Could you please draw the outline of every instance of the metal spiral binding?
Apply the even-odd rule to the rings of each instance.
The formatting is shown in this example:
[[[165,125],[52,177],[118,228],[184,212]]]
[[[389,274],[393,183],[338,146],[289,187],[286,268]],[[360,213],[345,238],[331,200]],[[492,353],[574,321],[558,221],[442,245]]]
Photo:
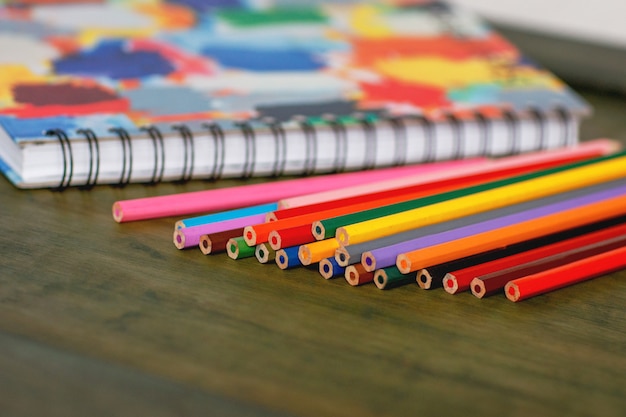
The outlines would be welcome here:
[[[239,122],[235,124],[241,129],[244,136],[245,142],[246,143],[245,150],[245,160],[241,177],[244,178],[250,178],[254,172],[256,151],[256,138],[254,130],[247,122]]]
[[[45,132],[46,136],[56,136],[60,144],[63,157],[63,172],[59,186],[54,189],[58,191],[61,191],[67,188],[71,184],[73,173],[73,166],[74,164],[71,144],[65,131],[61,129],[52,129]]]
[[[122,145],[123,156],[122,159],[122,170],[119,182],[118,182],[117,186],[123,187],[130,183],[131,176],[132,174],[133,156],[131,139],[126,129],[120,128],[110,128],[109,131],[118,135]]]
[[[100,152],[98,139],[95,133],[90,129],[78,129],[76,133],[84,135],[87,141],[89,149],[89,169],[86,182],[80,189],[87,190],[92,189],[97,184],[98,180],[100,165]]]
[[[274,164],[271,175],[275,177],[283,175],[286,164],[287,146],[285,129],[281,123],[272,118],[267,118],[263,121],[269,128],[272,133],[275,143],[275,153]]]
[[[154,165],[152,177],[148,184],[155,184],[162,181],[164,173],[165,163],[165,152],[163,138],[161,133],[159,129],[153,126],[144,126],[140,130],[147,132],[151,139],[153,144],[154,152]]]
[[[459,159],[463,158],[466,152],[464,151],[465,145],[464,129],[462,126],[463,123],[452,113],[447,113],[445,116],[450,125],[453,132],[453,150],[452,154],[451,159]]]
[[[571,113],[564,108],[558,106],[555,110],[556,114],[560,117],[563,125],[563,139],[561,145],[559,145],[563,147],[571,145],[569,138],[572,137],[572,131],[570,122],[572,121],[572,117]]]
[[[509,149],[507,153],[512,155],[521,153],[522,149],[521,148],[522,144],[519,132],[519,119],[516,114],[508,110],[503,112],[503,118],[508,128],[509,132],[508,136],[510,139],[510,144]]]
[[[539,134],[539,143],[538,150],[546,149],[548,146],[547,140],[545,132],[546,128],[545,123],[545,119],[544,114],[535,108],[529,108],[529,112],[534,118],[538,128]]]
[[[195,143],[193,134],[187,125],[181,124],[172,126],[172,129],[179,132],[183,141],[184,150],[183,163],[183,169],[181,174],[181,178],[177,182],[183,183],[192,179],[194,169],[195,157]]]
[[[377,135],[376,128],[373,123],[366,118],[367,117],[358,113],[355,117],[359,122],[363,128],[365,135],[366,146],[365,153],[365,158],[363,166],[363,169],[371,169],[375,167],[376,158],[377,150]]]
[[[324,115],[323,118],[333,131],[335,142],[335,151],[334,172],[344,172],[347,164],[348,151],[347,146],[347,131],[345,125],[337,118],[333,115]]]
[[[214,180],[221,178],[223,172],[225,161],[225,136],[223,131],[219,125],[212,123],[202,124],[203,127],[208,129],[213,137],[215,150],[214,155],[214,159],[213,170],[211,174],[210,178]]]
[[[406,159],[408,150],[407,129],[405,124],[403,118],[389,115],[382,115],[383,119],[390,123],[394,132],[395,144],[395,153],[392,165],[395,166],[401,166],[406,164]]]
[[[491,121],[487,118],[479,111],[475,111],[473,115],[475,120],[479,124],[481,135],[481,144],[478,151],[478,155],[486,155],[490,145],[492,141],[492,132],[490,126]]]
[[[425,137],[425,147],[422,162],[434,162],[436,158],[436,153],[435,149],[436,145],[436,139],[435,135],[433,122],[424,116],[420,115],[412,115],[406,117],[417,121],[421,124],[424,131]]]
[[[311,175],[315,171],[317,160],[317,132],[311,122],[304,117],[296,117],[295,120],[297,120],[301,129],[305,135],[306,147],[306,153],[303,171],[303,175]]]

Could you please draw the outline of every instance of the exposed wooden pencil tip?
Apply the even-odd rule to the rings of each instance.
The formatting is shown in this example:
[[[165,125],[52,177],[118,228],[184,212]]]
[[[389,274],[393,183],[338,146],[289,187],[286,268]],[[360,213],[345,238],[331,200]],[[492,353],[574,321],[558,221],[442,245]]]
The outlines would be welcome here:
[[[359,283],[359,273],[356,268],[355,266],[351,265],[345,269],[345,275],[344,275],[347,282],[352,286],[357,286]]]
[[[519,288],[515,283],[511,282],[510,282],[506,284],[504,289],[506,297],[510,300],[514,302],[518,301],[520,297],[520,293]]]
[[[257,238],[256,233],[252,227],[247,225],[244,229],[243,234],[244,241],[250,246],[255,246]]]
[[[342,246],[348,246],[349,244],[349,237],[347,233],[343,227],[341,227],[336,230],[336,238]]]
[[[173,242],[176,248],[180,249],[184,249],[185,247],[185,237],[184,233],[180,230],[175,230],[173,233]]]
[[[332,263],[327,259],[322,259],[319,263],[318,267],[320,275],[326,279],[331,279],[334,275],[334,269]]]
[[[432,285],[432,280],[433,282],[432,276],[428,271],[427,269],[423,269],[419,271],[419,272],[416,276],[416,281],[418,285],[421,289],[430,289]]]
[[[116,202],[116,203],[113,204],[112,209],[112,213],[113,217],[116,222],[121,223],[123,219],[123,211],[120,204]]]
[[[405,255],[399,255],[396,261],[396,265],[399,271],[404,274],[407,274],[412,271],[410,270],[411,266],[411,262],[407,259]]]
[[[271,231],[269,234],[268,238],[268,242],[271,248],[275,250],[277,250],[281,249],[281,238],[278,232],[276,231]]]
[[[443,281],[443,287],[445,291],[451,294],[455,294],[458,290],[458,283],[455,276],[449,273],[448,273],[444,276]]]
[[[236,240],[234,239],[230,239],[227,244],[227,253],[229,257],[236,260],[239,254],[239,248]]]
[[[255,256],[259,263],[263,263],[263,264],[267,263],[271,260],[272,252],[271,250],[266,247],[268,246],[263,243],[264,244],[260,244],[255,247]]]
[[[276,221],[277,219],[277,218],[274,212],[269,212],[271,213],[267,213],[265,217],[265,221],[268,222]]]
[[[335,251],[335,259],[339,266],[346,267],[348,266],[350,261],[350,257],[349,254],[345,248],[341,247]]]
[[[385,271],[381,269],[382,270],[377,270],[374,275],[374,282],[376,286],[380,289],[385,289],[388,281],[388,277],[386,272]]]
[[[361,263],[362,263],[364,269],[369,272],[372,272],[376,270],[376,259],[372,256],[371,252],[364,252],[362,255],[361,259]]]
[[[211,253],[212,249],[212,243],[210,238],[206,235],[202,235],[200,238],[199,247],[201,251],[204,255],[208,255]]]
[[[286,253],[284,249],[281,249],[275,252],[275,262],[278,267],[283,270],[287,268],[288,264],[288,258]]]
[[[312,234],[316,240],[323,240],[325,237],[325,229],[321,222],[317,221],[316,221],[312,223],[312,228],[311,230]]]
[[[312,255],[310,249],[305,245],[303,245],[299,247],[298,253],[298,257],[303,266],[304,265],[307,266],[311,264]]]
[[[475,278],[471,281],[470,285],[470,289],[473,295],[477,297],[478,298],[482,298],[485,296],[486,290],[485,286],[483,281],[477,278]]]

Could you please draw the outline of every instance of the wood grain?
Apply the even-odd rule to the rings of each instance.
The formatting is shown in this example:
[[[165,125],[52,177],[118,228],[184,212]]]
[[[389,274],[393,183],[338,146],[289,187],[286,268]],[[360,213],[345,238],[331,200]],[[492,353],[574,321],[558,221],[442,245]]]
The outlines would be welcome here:
[[[125,188],[99,187],[91,191],[20,191],[0,179],[0,406],[11,416],[44,415],[191,415],[410,416],[432,414],[476,416],[527,415],[556,416],[622,416],[626,401],[626,272],[616,273],[516,304],[499,295],[480,301],[468,293],[452,296],[440,290],[422,291],[415,284],[381,292],[373,285],[353,288],[342,279],[324,280],[313,267],[281,271],[274,264],[260,265],[252,258],[234,262],[224,254],[205,256],[198,250],[176,250],[171,241],[175,218],[117,225],[109,211],[114,200],[240,184],[235,181],[152,186],[134,185]],[[585,96],[596,108],[596,114],[583,128],[583,138],[603,136],[626,139],[626,99],[585,92]]]

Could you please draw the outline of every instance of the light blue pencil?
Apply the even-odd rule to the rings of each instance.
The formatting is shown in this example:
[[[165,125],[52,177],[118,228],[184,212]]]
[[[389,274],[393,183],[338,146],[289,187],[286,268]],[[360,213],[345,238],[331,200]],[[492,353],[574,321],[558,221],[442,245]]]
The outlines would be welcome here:
[[[202,225],[219,221],[230,220],[236,218],[271,212],[278,210],[278,203],[269,203],[267,204],[259,205],[219,212],[201,216],[180,220],[175,224],[175,228],[178,229]]]

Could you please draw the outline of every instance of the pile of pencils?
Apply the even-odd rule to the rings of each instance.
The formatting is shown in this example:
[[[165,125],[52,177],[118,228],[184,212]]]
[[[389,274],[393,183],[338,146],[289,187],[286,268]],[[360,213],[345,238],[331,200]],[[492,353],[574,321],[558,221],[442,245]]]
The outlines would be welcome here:
[[[223,211],[177,221],[173,235],[173,243],[178,249],[197,248],[205,255],[226,252],[231,259],[254,257],[261,263],[273,262],[282,269],[318,264],[320,275],[326,279],[342,277],[353,287],[373,282],[381,290],[411,283],[425,289],[441,287],[450,294],[469,290],[479,298],[503,292],[510,301],[519,301],[626,267],[626,152],[617,152],[615,142],[599,140],[564,149],[492,159],[479,158],[360,173],[339,174],[215,190],[184,196],[179,195],[117,202],[113,207],[114,217],[119,222],[179,214],[184,210]],[[232,201],[226,199],[226,193],[232,193]]]

